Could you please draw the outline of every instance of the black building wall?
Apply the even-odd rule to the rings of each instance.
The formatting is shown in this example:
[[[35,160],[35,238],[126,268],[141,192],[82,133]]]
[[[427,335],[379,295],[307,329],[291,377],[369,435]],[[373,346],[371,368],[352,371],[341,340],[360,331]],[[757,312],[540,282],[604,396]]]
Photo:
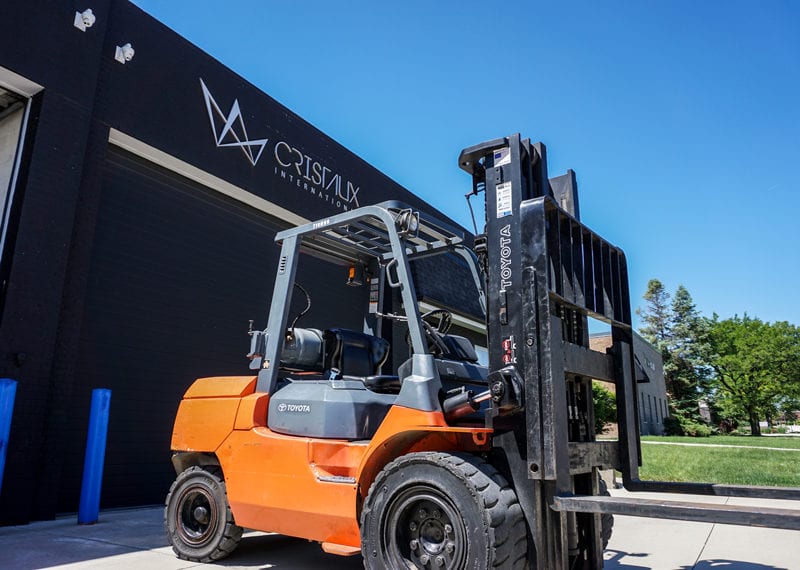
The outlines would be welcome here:
[[[0,374],[19,381],[0,505],[0,524],[24,522],[76,510],[91,388],[107,387],[113,390],[102,506],[109,507],[161,502],[173,475],[168,457],[171,423],[181,395],[196,376],[246,373],[247,320],[253,318],[263,327],[277,250],[273,244],[274,232],[290,223],[283,211],[308,220],[391,198],[429,209],[422,201],[218,62],[125,0],[97,0],[90,4],[98,20],[83,33],[72,25],[75,12],[87,6],[71,0],[6,0],[0,4],[0,66],[44,87],[33,101],[3,265],[8,276],[0,295]],[[317,286],[339,270],[320,263],[299,276],[317,302],[310,318],[318,325],[360,326],[348,311],[359,291],[322,289]],[[259,160],[250,160],[240,148],[216,145],[235,141],[232,132],[218,142],[209,119],[209,103],[218,135],[236,100],[250,140],[266,139]],[[267,213],[210,187],[193,175],[199,172],[219,187],[220,181],[269,206]],[[115,47],[131,42],[135,57],[124,65],[114,60]],[[161,166],[141,157],[142,149],[155,149],[174,162]],[[108,141],[116,136],[136,143],[126,151]],[[201,80],[221,112],[220,117],[204,95]]]
[[[8,280],[4,285],[0,329],[0,373],[19,381],[0,502],[0,522],[23,522],[33,518],[52,516],[54,510],[52,502],[42,504],[38,494],[60,469],[53,439],[61,414],[58,404],[70,387],[63,374],[66,363],[56,358],[59,333],[70,326],[61,321],[62,310],[72,302],[65,287],[76,215],[81,191],[88,192],[93,180],[90,172],[84,172],[86,154],[93,128],[92,103],[98,79],[106,22],[98,20],[96,33],[78,38],[67,26],[57,25],[59,17],[69,17],[71,5],[54,0],[47,2],[3,2],[0,6],[0,64],[42,85],[53,86],[36,95],[25,142],[25,158],[15,198],[17,230],[8,242],[3,261],[10,265]],[[59,65],[57,53],[69,53],[69,60]],[[98,2],[98,12],[108,12],[107,2]]]

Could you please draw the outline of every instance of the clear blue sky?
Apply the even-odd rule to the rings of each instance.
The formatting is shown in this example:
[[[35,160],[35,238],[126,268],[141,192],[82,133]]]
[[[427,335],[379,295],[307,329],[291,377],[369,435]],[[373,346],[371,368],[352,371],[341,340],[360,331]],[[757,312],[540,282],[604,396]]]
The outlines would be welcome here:
[[[800,320],[800,1],[652,2],[393,2],[267,1],[135,0],[135,3],[360,156],[467,227],[472,227],[463,197],[471,181],[455,164],[461,148],[516,132],[548,145],[551,177],[572,168],[577,172],[583,222],[627,252],[633,306],[639,306],[648,278],[659,277],[670,291],[684,283],[702,312],[726,317],[746,312],[766,320]]]

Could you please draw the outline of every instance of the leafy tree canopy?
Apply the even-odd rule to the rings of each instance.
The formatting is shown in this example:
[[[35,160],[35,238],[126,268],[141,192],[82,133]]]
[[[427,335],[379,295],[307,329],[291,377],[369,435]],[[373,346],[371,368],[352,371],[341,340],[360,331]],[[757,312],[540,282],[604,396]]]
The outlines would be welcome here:
[[[715,314],[707,323],[709,332],[709,348],[708,361],[718,382],[721,393],[720,404],[731,415],[742,415],[748,419],[753,435],[760,435],[759,419],[775,411],[784,403],[800,396],[800,328],[785,322],[768,323],[748,316],[720,320]]]

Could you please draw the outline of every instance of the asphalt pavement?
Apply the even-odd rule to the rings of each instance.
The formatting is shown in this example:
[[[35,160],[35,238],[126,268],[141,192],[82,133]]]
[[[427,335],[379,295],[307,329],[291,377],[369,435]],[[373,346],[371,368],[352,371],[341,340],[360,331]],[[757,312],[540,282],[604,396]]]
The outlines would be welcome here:
[[[347,558],[324,554],[318,544],[283,536],[258,532],[246,532],[237,550],[228,558],[212,565],[197,564],[177,559],[168,545],[163,531],[161,506],[134,509],[102,511],[97,525],[79,526],[75,516],[14,527],[0,527],[0,569],[27,570],[47,568],[82,569],[134,569],[173,570],[214,566],[233,569],[309,569],[354,570],[363,568],[360,555]],[[657,569],[664,570],[800,570],[800,531],[794,531],[616,516],[613,537],[605,554],[607,570]],[[699,497],[681,496],[680,500],[736,504],[753,504],[754,500],[719,497]],[[796,502],[759,500],[757,504],[797,509]],[[676,499],[669,495],[648,494],[648,498]],[[615,490],[613,494],[623,496],[627,494],[624,490]]]

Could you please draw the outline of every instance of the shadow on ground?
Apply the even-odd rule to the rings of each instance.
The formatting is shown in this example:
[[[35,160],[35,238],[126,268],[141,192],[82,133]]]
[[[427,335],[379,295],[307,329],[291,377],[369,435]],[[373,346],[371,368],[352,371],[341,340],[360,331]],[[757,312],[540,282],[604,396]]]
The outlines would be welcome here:
[[[639,565],[632,566],[623,562],[623,558],[644,558],[649,555],[645,553],[631,553],[618,550],[606,549],[604,552],[605,561],[604,566],[604,570],[642,570],[643,566]],[[609,559],[609,554],[613,555]]]
[[[716,559],[703,559],[690,566],[686,565],[678,567],[676,570],[791,570],[787,567],[781,567],[741,561]],[[603,570],[642,570],[650,568],[645,560],[635,561],[631,559],[643,559],[649,556],[645,553],[637,553],[609,549],[605,551],[606,558]]]
[[[234,552],[228,558],[218,561],[216,565],[224,567],[240,567],[265,569],[314,568],[324,568],[328,570],[355,570],[364,568],[361,555],[346,557],[328,554],[323,551],[318,543],[296,538],[279,535],[254,534],[244,537]]]
[[[700,560],[692,567],[684,566],[679,570],[768,570],[791,570],[787,567],[779,567],[755,563],[730,560],[714,559],[708,560]]]

